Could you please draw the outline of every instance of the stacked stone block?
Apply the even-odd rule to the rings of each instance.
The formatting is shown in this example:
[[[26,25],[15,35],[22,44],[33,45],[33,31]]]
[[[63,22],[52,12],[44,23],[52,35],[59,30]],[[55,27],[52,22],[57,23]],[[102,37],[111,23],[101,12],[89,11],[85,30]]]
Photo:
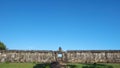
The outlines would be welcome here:
[[[0,62],[12,62],[14,63],[19,62],[17,63],[32,62],[47,63],[55,61],[57,61],[58,58],[60,58],[56,55],[60,53],[64,56],[61,57],[61,61],[65,62],[80,63],[120,63],[120,50],[72,50],[64,51],[58,52],[60,51],[55,51],[49,50],[51,51],[45,50],[37,50],[39,51],[31,50],[25,50],[27,51],[23,50],[0,50]]]

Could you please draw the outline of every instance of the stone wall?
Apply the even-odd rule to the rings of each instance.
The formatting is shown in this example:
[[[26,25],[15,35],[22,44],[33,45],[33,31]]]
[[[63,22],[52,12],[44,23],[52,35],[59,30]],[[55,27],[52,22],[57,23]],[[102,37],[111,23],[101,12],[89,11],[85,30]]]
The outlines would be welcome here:
[[[0,51],[0,62],[50,62],[55,61],[54,52],[50,51],[25,51],[13,50],[9,50],[7,51]]]
[[[40,62],[42,63],[55,61],[70,62],[76,63],[74,62],[87,63],[96,63],[94,62],[101,63],[120,63],[120,50],[82,50],[84,51],[80,50],[76,50],[62,51],[54,51],[40,50],[36,51],[32,50],[31,51],[27,50],[26,51],[22,50],[0,50],[0,62]],[[62,57],[58,57],[58,54],[62,54]]]
[[[96,63],[94,62],[99,63],[120,63],[120,50],[94,50],[86,51],[82,51],[78,50],[80,51],[67,51],[67,54],[68,58],[67,56],[68,62],[74,62],[87,63]]]

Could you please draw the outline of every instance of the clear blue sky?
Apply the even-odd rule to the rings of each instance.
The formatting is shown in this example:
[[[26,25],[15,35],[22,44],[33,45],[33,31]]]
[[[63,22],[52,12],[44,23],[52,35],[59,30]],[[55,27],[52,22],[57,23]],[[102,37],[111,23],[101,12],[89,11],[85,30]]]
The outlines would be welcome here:
[[[104,49],[102,50],[109,49],[120,49],[120,0],[0,0],[0,41],[4,42],[8,48],[9,49],[20,49],[24,50],[28,49],[39,50],[57,50],[60,45],[64,50],[85,50],[90,50],[95,49],[93,50]]]

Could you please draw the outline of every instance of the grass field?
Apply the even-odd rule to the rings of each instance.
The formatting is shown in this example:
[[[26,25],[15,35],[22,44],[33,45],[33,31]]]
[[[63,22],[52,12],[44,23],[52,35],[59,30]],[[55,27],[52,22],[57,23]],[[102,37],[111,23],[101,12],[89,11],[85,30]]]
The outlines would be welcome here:
[[[0,63],[0,68],[34,68],[32,67],[36,64],[30,63]]]
[[[70,68],[120,68],[120,64],[109,64],[111,63],[107,64],[73,64],[75,63],[71,64],[71,63],[67,65],[71,65]]]
[[[72,63],[68,64],[69,68],[120,68],[120,64],[79,64]],[[50,68],[49,66],[43,67],[39,67],[41,66],[34,67],[38,64],[32,63],[0,63],[0,68]]]

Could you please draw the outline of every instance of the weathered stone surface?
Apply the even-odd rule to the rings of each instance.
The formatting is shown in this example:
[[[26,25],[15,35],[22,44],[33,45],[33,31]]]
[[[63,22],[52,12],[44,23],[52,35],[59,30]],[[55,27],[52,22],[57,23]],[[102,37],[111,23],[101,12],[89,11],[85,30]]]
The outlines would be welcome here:
[[[66,62],[73,62],[88,63],[96,63],[94,62],[99,63],[120,63],[120,50],[77,50],[61,51],[54,51],[40,50],[42,51],[38,50],[36,51],[34,50],[0,50],[0,62],[37,62],[46,63],[55,61]],[[62,57],[60,58],[59,59],[58,54],[62,54]]]

